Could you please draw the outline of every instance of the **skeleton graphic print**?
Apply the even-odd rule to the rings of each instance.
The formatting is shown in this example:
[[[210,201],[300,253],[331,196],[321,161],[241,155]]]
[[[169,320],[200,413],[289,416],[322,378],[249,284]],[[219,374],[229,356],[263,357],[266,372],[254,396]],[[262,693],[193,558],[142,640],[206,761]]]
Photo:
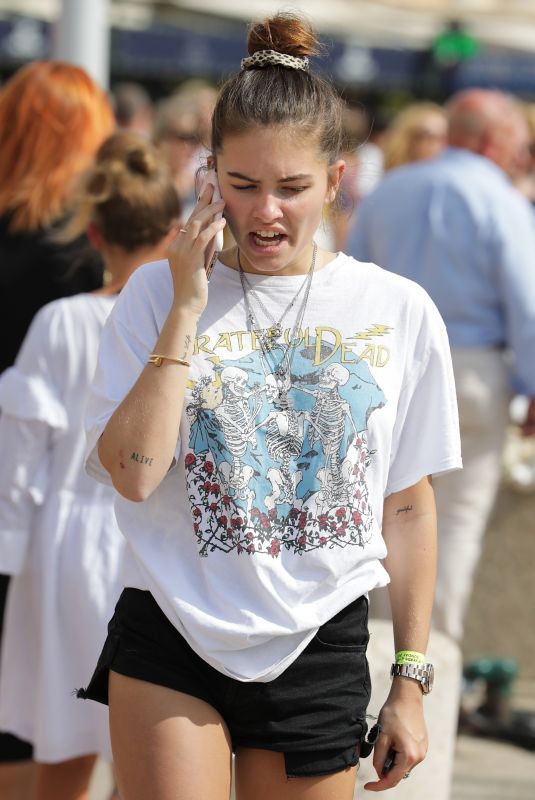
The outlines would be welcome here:
[[[205,557],[215,550],[277,557],[284,551],[300,555],[318,548],[365,547],[371,538],[372,517],[365,474],[373,456],[367,444],[367,425],[371,413],[385,404],[385,397],[364,360],[343,364],[333,358],[318,366],[314,365],[315,341],[311,339],[295,346],[285,371],[276,368],[260,349],[234,359],[221,360],[215,365],[212,377],[204,376],[195,382],[186,409],[190,422],[189,448],[185,455],[186,482],[200,554]]]
[[[123,572],[124,585],[151,592],[165,614],[198,655],[216,669],[235,680],[267,682],[276,678],[304,649],[317,628],[361,595],[389,582],[385,568],[386,544],[381,534],[384,498],[412,486],[425,476],[458,468],[461,463],[455,390],[446,330],[436,309],[421,287],[374,265],[357,262],[341,253],[317,272],[300,330],[293,333],[289,321],[281,336],[267,345],[261,332],[249,329],[239,273],[218,261],[211,277],[208,304],[198,322],[172,465],[161,482],[144,502],[134,503],[118,494],[115,507],[117,521],[128,543]],[[111,479],[100,460],[98,442],[110,418],[137,380],[168,318],[173,296],[172,277],[166,260],[137,269],[118,299],[102,334],[99,364],[88,404],[88,472],[106,484]],[[280,318],[303,280],[302,276],[249,276],[274,320]]]

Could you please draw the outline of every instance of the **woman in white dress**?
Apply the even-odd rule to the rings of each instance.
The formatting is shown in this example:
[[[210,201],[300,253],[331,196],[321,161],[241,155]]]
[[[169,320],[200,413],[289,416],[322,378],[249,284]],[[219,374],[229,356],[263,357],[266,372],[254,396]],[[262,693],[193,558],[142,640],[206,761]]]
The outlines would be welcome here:
[[[80,800],[85,797],[96,755],[109,756],[107,719],[104,709],[75,701],[74,692],[84,675],[89,676],[106,631],[106,625],[117,599],[123,542],[113,513],[114,491],[91,480],[83,471],[85,444],[83,418],[86,394],[95,367],[100,332],[120,290],[138,264],[162,256],[181,210],[176,191],[153,146],[134,133],[120,133],[109,138],[98,152],[95,165],[82,181],[78,213],[60,236],[67,241],[87,229],[93,244],[103,256],[110,279],[105,289],[49,303],[36,316],[15,363],[0,379],[0,445],[2,452],[0,471],[0,571],[13,575],[8,597],[0,680],[0,728],[33,743],[36,763],[36,800]]]

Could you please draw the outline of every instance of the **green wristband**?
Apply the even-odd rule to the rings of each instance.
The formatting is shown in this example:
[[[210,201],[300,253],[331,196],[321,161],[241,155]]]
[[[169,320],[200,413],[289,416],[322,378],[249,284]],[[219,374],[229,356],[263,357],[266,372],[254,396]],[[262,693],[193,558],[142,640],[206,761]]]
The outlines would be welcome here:
[[[402,664],[425,664],[426,660],[425,655],[416,651],[403,650],[396,652],[395,657],[395,664],[399,665]]]

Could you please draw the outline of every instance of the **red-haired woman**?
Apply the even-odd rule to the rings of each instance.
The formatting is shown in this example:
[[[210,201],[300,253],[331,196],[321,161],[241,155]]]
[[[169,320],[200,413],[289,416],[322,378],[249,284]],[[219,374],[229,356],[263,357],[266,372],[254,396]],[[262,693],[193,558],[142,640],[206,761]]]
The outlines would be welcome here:
[[[0,334],[2,345],[0,356],[0,371],[11,365],[33,316],[42,305],[57,298],[98,287],[101,281],[100,260],[89,247],[85,236],[69,247],[48,241],[48,233],[68,214],[73,178],[89,166],[99,146],[112,131],[114,125],[111,107],[104,91],[78,66],[54,62],[35,62],[18,71],[0,92],[0,283],[4,300],[9,299],[0,318]]]
[[[0,373],[13,363],[32,318],[43,305],[58,298],[98,288],[102,280],[101,260],[84,235],[71,244],[53,243],[48,234],[69,215],[73,178],[88,167],[101,143],[114,129],[113,113],[105,93],[80,67],[51,61],[32,63],[18,71],[0,91],[0,293],[4,301],[0,318]],[[0,795],[9,799],[17,797],[14,787],[25,768],[18,763],[5,767],[5,762],[20,762],[31,757],[31,748],[12,737],[0,736]],[[0,622],[3,615],[7,578],[0,574]]]

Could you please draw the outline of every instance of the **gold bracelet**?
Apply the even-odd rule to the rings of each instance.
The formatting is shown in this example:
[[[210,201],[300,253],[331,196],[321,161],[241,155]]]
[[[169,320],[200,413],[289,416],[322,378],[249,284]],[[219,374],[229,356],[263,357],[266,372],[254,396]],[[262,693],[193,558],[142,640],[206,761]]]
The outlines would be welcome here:
[[[191,367],[191,363],[187,360],[155,354],[154,353],[149,356],[147,364],[153,364],[157,367],[161,367],[164,360],[170,361],[187,367]]]

